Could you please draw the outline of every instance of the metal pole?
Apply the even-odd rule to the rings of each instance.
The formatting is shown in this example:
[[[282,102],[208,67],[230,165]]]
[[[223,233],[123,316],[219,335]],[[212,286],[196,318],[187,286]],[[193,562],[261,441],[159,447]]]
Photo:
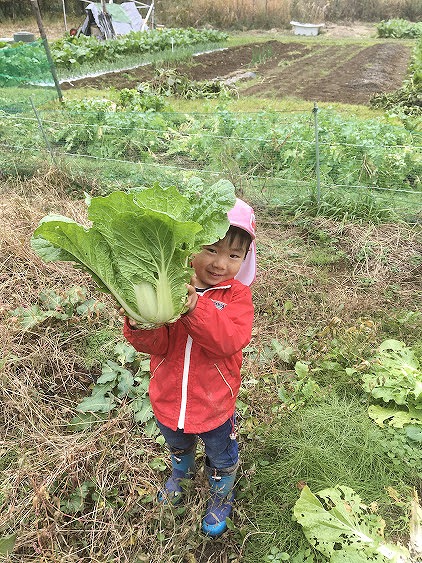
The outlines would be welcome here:
[[[30,0],[32,9],[37,21],[38,26],[41,38],[42,38],[47,57],[51,72],[58,95],[60,102],[63,102],[63,97],[56,71],[48,43],[43,24],[39,7],[38,0]]]
[[[320,203],[321,196],[320,179],[320,166],[319,145],[319,141],[318,120],[317,115],[318,111],[318,107],[316,102],[314,102],[314,108],[313,108],[315,128],[315,139],[316,161],[316,176],[317,194],[317,198],[318,206]]]
[[[62,0],[63,9],[64,25],[66,33],[68,29],[67,26],[67,22],[66,11],[65,0]]]

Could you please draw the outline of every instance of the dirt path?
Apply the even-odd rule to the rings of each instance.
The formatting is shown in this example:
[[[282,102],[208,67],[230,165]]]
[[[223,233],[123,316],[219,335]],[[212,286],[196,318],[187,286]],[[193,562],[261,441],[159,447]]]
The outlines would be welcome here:
[[[411,55],[411,49],[401,42],[383,40],[369,46],[356,43],[334,45],[330,43],[313,43],[271,40],[266,42],[230,48],[196,56],[193,63],[178,66],[176,71],[192,80],[234,80],[239,79],[238,84],[240,96],[254,96],[270,98],[296,97],[304,100],[326,102],[340,102],[354,104],[367,104],[373,94],[391,92],[400,87],[405,76]],[[141,82],[150,80],[154,75],[154,70],[150,65],[126,72],[106,74],[100,77],[83,79],[62,85],[64,89],[74,86],[87,86],[97,88],[135,88]],[[249,77],[249,82],[245,82],[242,78],[246,73]]]

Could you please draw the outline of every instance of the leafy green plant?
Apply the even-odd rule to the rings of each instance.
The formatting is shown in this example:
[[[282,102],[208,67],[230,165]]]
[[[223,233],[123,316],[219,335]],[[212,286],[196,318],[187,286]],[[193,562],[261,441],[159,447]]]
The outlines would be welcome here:
[[[391,339],[385,341],[379,346],[377,354],[371,359],[367,370],[362,373],[363,389],[382,403],[369,406],[369,415],[381,426],[386,420],[390,420],[390,424],[399,428],[407,424],[422,424],[422,372],[417,358],[412,350],[403,343],[396,340]]]
[[[86,287],[80,287],[76,286],[67,290],[60,294],[52,290],[45,290],[38,295],[39,304],[35,304],[29,307],[19,307],[9,313],[18,320],[23,329],[29,330],[49,320],[67,321],[77,317],[90,319],[97,318],[100,313],[104,308],[104,304],[93,298],[87,298],[88,291]]]
[[[210,244],[224,237],[229,225],[226,213],[235,205],[234,185],[223,179],[206,188],[199,179],[193,179],[184,187],[183,196],[175,187],[164,189],[157,185],[130,193],[114,192],[108,196],[88,199],[88,217],[93,223],[89,229],[63,216],[48,216],[42,220],[32,237],[31,246],[46,262],[63,260],[74,262],[90,274],[102,290],[112,294],[130,317],[146,329],[174,321],[186,310],[186,283],[190,280],[191,269],[188,265],[189,256],[205,244]]]
[[[142,83],[138,87],[138,91],[144,96],[150,93],[160,96],[176,96],[187,99],[198,99],[202,98],[207,99],[220,98],[224,97],[228,98],[235,94],[236,90],[234,86],[225,84],[224,82],[216,80],[193,81],[186,76],[181,74],[175,69],[167,69],[157,68],[155,72],[155,76],[151,81]]]
[[[144,112],[150,110],[152,110],[156,112],[168,110],[169,106],[166,102],[164,97],[154,93],[144,92],[134,89],[125,88],[119,91],[119,105],[126,110],[135,111],[140,111]]]
[[[148,395],[149,377],[149,359],[145,356],[138,355],[134,348],[126,343],[119,343],[115,346],[114,355],[117,361],[107,360],[102,367],[102,373],[93,386],[90,395],[84,398],[76,407],[77,414],[70,422],[70,427],[74,430],[82,430],[88,428],[97,422],[101,422],[114,410],[120,407],[125,401],[129,401],[129,407],[133,414],[134,421],[143,427],[143,432],[148,435],[154,435],[157,431]]]
[[[70,493],[70,495],[64,498],[60,502],[60,507],[62,511],[68,514],[75,514],[83,511],[86,503],[87,498],[94,489],[94,483],[91,481],[84,481]]]
[[[415,470],[402,463],[392,464],[381,441],[386,438],[384,431],[368,418],[366,399],[355,392],[331,391],[319,401],[311,401],[296,410],[277,413],[270,420],[265,410],[266,422],[253,426],[253,438],[244,450],[244,463],[251,468],[247,484],[247,493],[242,500],[244,508],[251,516],[256,530],[271,530],[272,534],[260,534],[246,548],[246,560],[252,562],[261,560],[263,553],[268,554],[272,545],[292,556],[308,544],[299,526],[293,525],[291,521],[291,510],[297,500],[297,490],[307,484],[312,491],[335,487],[339,483],[345,483],[360,494],[369,504],[376,502],[379,508],[379,513],[395,537],[407,538],[409,521],[400,518],[404,512],[403,507],[393,507],[386,489],[393,484],[401,496],[408,495],[408,483],[415,479]],[[320,563],[327,559],[313,550],[314,561]],[[332,378],[325,376],[326,383],[330,383]]]
[[[422,426],[409,424],[401,428],[386,426],[383,427],[384,437],[379,441],[379,446],[383,449],[386,456],[390,459],[392,464],[396,466],[405,465],[411,469],[420,478],[422,478]]]
[[[376,25],[377,33],[378,37],[387,38],[416,38],[422,36],[422,22],[411,22],[407,20],[399,18],[395,18],[397,19],[383,20]]]
[[[133,32],[115,39],[104,41],[98,41],[95,37],[82,35],[73,37],[67,36],[52,43],[51,52],[55,65],[59,68],[67,68],[76,67],[84,63],[91,63],[97,60],[104,62],[113,61],[127,55],[139,55],[168,50],[177,47],[202,43],[223,42],[228,38],[226,33],[215,30],[197,30],[193,28],[182,29],[178,28],[168,28],[160,30],[151,30],[147,33],[141,32]]]
[[[0,47],[0,87],[27,84],[33,83],[37,81],[52,83],[52,77],[45,50],[42,41],[38,41],[30,44],[24,44],[20,42]]]
[[[278,391],[278,398],[286,404],[291,409],[295,409],[311,401],[315,401],[321,398],[321,389],[317,382],[310,376],[309,366],[305,363],[297,361],[294,368],[297,379],[291,382],[292,392],[286,394],[284,386],[280,387]]]
[[[252,51],[252,55],[251,66],[262,64],[269,60],[273,57],[273,50],[270,45],[269,47],[260,47],[257,49],[253,49]]]
[[[417,42],[413,52],[406,79],[404,81],[403,86],[394,92],[383,94],[377,94],[371,98],[370,103],[373,108],[382,108],[390,112],[391,114],[400,116],[406,126],[410,128],[414,127],[418,130],[418,119],[414,121],[407,119],[407,115],[411,118],[419,118],[422,113],[422,35]],[[422,23],[419,24],[421,30],[422,28]]]
[[[401,562],[411,561],[409,553],[405,547],[386,542],[383,536],[385,522],[368,507],[364,506],[361,499],[350,487],[340,485],[334,488],[325,489],[314,495],[307,485],[302,490],[300,497],[294,507],[294,517],[302,527],[304,534],[311,545],[329,559],[330,563],[337,563],[351,561],[355,563],[374,562],[384,563],[388,561]]]
[[[0,537],[0,555],[4,555],[6,556],[12,553],[17,538],[17,534],[11,534],[11,535]]]

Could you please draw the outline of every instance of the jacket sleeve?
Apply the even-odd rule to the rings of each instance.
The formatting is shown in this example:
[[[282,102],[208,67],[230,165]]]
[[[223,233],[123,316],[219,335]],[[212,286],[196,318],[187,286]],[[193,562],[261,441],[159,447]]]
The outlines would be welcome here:
[[[235,289],[231,301],[222,309],[218,309],[212,300],[199,295],[197,304],[194,310],[180,319],[192,339],[211,354],[220,357],[229,357],[243,349],[250,342],[254,312],[251,294],[249,287],[243,286]]]
[[[128,321],[128,317],[125,317],[125,321],[123,327],[123,335],[134,348],[139,352],[143,352],[156,355],[166,355],[168,348],[168,327],[164,325],[158,328],[149,330],[132,328]]]

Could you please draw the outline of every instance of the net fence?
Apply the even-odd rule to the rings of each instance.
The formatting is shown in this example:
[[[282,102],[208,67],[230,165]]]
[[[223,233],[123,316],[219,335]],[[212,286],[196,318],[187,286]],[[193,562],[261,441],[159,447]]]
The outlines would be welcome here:
[[[0,39],[0,111],[10,113],[23,113],[32,111],[32,103],[39,107],[50,101],[56,100],[58,96],[54,83],[44,45],[42,40],[29,43],[1,43]]]
[[[21,73],[6,72],[6,64],[2,64],[0,95],[0,170],[3,177],[10,175],[29,176],[46,164],[63,169],[74,178],[81,191],[94,189],[104,194],[114,190],[158,182],[162,185],[179,185],[188,177],[197,176],[207,181],[226,178],[232,181],[241,193],[272,205],[296,204],[310,195],[322,200],[322,204],[335,206],[346,197],[352,205],[375,205],[395,212],[406,219],[418,222],[422,221],[422,132],[384,118],[361,120],[344,117],[329,109],[318,109],[318,123],[315,123],[315,110],[290,112],[286,111],[232,112],[222,106],[207,112],[186,113],[164,108],[155,109],[132,105],[121,97],[117,101],[101,98],[95,100],[58,102],[46,56],[42,54],[42,45],[36,43],[32,71],[27,59],[30,46],[12,48],[12,53],[0,53],[4,60],[13,60],[16,53],[24,53],[25,64]]]

